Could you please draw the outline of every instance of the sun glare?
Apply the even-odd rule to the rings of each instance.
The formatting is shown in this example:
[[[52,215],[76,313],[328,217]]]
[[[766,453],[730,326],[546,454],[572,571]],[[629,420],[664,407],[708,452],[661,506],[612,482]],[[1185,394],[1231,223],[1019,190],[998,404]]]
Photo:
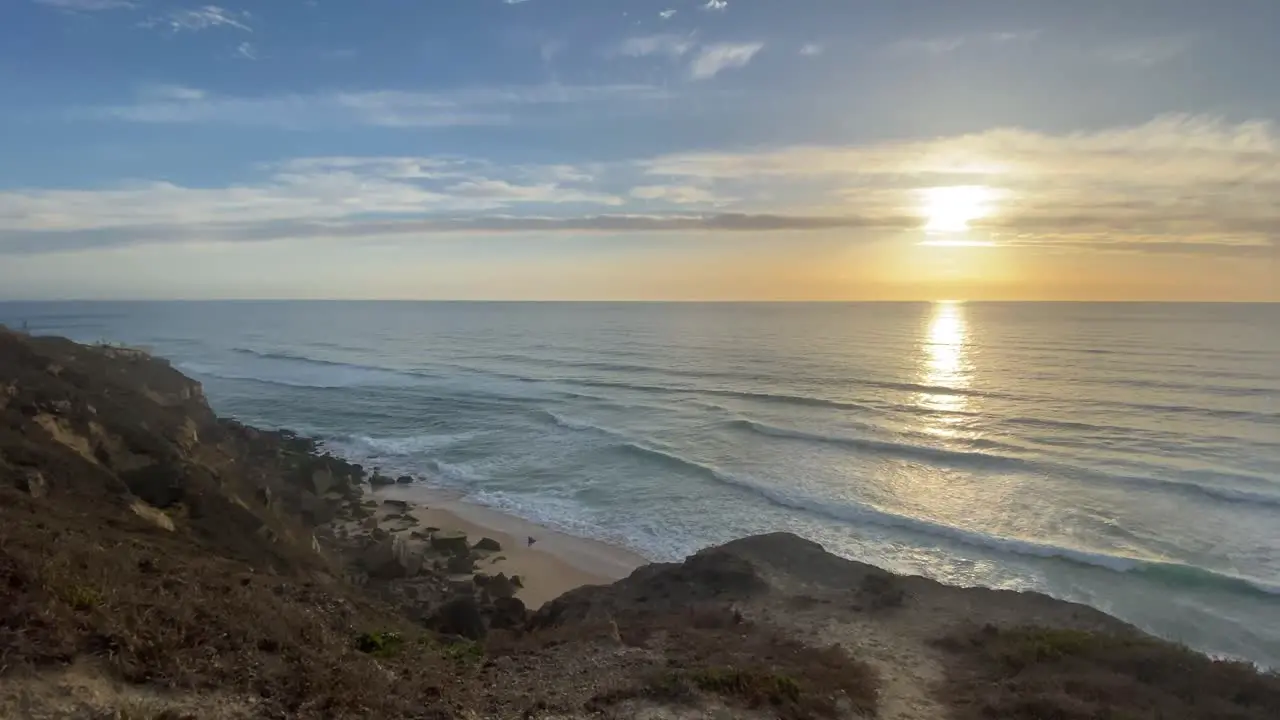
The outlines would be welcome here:
[[[921,193],[923,200],[920,210],[926,219],[925,232],[931,234],[965,233],[969,230],[971,222],[988,216],[991,212],[991,203],[995,196],[993,189],[983,186],[946,186],[923,189]]]

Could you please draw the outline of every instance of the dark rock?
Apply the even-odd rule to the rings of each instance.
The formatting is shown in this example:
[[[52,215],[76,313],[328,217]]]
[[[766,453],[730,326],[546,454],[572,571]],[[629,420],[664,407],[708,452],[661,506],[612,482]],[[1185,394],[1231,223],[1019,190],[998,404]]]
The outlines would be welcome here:
[[[522,579],[519,575],[512,575],[510,578],[511,584],[517,588],[523,588],[524,586]]]
[[[390,499],[384,499],[381,504],[391,507],[396,508],[402,512],[407,512],[412,508],[412,504],[406,501]]]
[[[440,633],[456,635],[473,640],[483,639],[486,634],[486,629],[479,605],[474,597],[467,595],[454,598],[446,602],[427,621],[428,626]]]
[[[414,478],[408,475],[404,475],[396,478],[395,482],[398,484],[410,484],[414,482]]]
[[[485,573],[476,573],[473,578],[473,581],[476,586],[483,587],[487,585],[492,577]]]
[[[528,612],[523,601],[517,598],[512,597],[508,598],[499,598],[494,600],[490,615],[490,627],[494,629],[515,629],[524,627],[528,617]]]
[[[475,567],[475,560],[469,555],[451,555],[446,564],[447,571],[452,574],[469,574],[473,572]]]
[[[376,541],[382,541],[388,539],[391,535],[386,530],[379,528],[374,528],[370,534],[371,538]]]
[[[469,555],[470,548],[468,544],[466,534],[458,531],[440,531],[432,534],[431,541],[432,548],[438,551],[459,555]]]
[[[516,588],[509,578],[502,572],[491,578],[485,588],[486,592],[492,597],[496,599],[513,598],[516,593]]]
[[[383,487],[393,485],[395,484],[395,479],[375,473],[369,477],[369,484],[374,487]]]
[[[411,538],[418,540],[426,540],[429,538],[428,534],[414,530],[410,532]]]
[[[489,552],[497,552],[501,551],[501,544],[497,541],[486,537],[477,542],[474,546],[474,549]]]
[[[365,529],[376,529],[378,526],[378,520],[375,516],[370,516],[365,518],[361,524],[361,527]]]

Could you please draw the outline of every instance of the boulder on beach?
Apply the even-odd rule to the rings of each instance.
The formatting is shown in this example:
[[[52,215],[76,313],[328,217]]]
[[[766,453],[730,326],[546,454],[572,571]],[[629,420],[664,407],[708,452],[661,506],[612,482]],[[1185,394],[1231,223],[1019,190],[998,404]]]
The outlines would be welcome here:
[[[466,534],[460,531],[441,530],[432,534],[431,539],[431,547],[435,550],[460,555],[468,555],[470,550]]]
[[[384,499],[381,504],[391,507],[396,508],[402,512],[408,512],[413,506],[408,501],[391,499]]]
[[[375,542],[359,556],[359,563],[372,578],[391,579],[416,575],[421,567],[422,556],[399,536],[391,536]]]
[[[452,574],[469,574],[473,572],[475,568],[475,561],[470,555],[456,554],[450,556],[446,564],[447,571]]]
[[[407,475],[403,475],[396,478],[395,482],[398,484],[410,484],[414,482],[414,478]]]
[[[501,572],[489,579],[485,587],[486,592],[492,597],[496,599],[511,598],[515,596],[516,592],[516,588],[511,579]]]
[[[491,552],[498,552],[502,549],[501,544],[497,541],[486,537],[477,542],[473,547],[476,550]]]
[[[372,530],[378,528],[378,519],[373,516],[369,516],[362,521],[361,526],[363,529]]]
[[[376,473],[370,476],[369,481],[370,485],[374,487],[383,487],[393,485],[395,484],[395,480],[387,476]]]

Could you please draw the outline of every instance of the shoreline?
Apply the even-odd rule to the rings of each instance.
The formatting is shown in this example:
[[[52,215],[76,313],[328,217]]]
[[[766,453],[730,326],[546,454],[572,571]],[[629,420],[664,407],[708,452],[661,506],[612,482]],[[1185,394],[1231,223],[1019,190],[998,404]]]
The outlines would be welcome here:
[[[630,575],[635,569],[652,561],[634,552],[598,540],[574,536],[495,509],[464,501],[458,493],[419,485],[398,485],[371,489],[365,499],[381,501],[405,501],[413,505],[410,513],[420,522],[420,526],[465,533],[472,544],[486,537],[499,541],[503,549],[479,564],[477,571],[491,574],[519,575],[524,585],[515,594],[532,610],[570,590],[587,585],[608,584]],[[530,546],[526,540],[531,537],[536,541]]]

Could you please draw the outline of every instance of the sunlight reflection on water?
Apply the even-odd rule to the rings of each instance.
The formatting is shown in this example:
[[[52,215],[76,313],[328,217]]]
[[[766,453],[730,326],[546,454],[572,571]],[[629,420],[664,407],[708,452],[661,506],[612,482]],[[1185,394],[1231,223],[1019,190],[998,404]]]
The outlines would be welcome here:
[[[964,422],[964,414],[968,409],[968,396],[962,393],[952,393],[945,390],[967,391],[971,385],[973,368],[968,338],[968,330],[963,303],[943,301],[934,304],[921,344],[919,379],[921,384],[934,390],[919,393],[916,398],[917,406],[930,411],[925,421],[925,430],[931,434],[949,438],[958,436],[957,425]]]

